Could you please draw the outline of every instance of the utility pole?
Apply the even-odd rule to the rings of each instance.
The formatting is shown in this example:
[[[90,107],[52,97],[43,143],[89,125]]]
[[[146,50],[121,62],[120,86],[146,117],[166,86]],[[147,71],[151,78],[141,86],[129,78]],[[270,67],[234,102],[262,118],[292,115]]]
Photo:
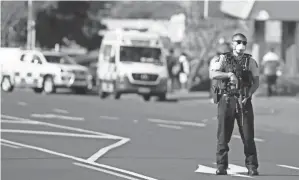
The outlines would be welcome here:
[[[204,19],[207,19],[209,14],[209,0],[204,0]]]
[[[36,34],[35,29],[34,13],[33,10],[33,2],[32,0],[28,0],[28,4],[27,2],[28,8],[27,25],[27,49],[34,49],[35,47],[35,32]]]

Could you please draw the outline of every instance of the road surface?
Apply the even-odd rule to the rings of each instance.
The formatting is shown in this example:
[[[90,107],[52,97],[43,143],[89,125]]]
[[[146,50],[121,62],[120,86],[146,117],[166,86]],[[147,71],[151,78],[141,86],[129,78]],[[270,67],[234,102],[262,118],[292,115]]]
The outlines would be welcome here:
[[[80,180],[84,179],[95,180],[184,180],[243,179],[251,179],[245,174],[243,148],[237,128],[235,128],[233,137],[230,143],[229,159],[231,168],[228,176],[221,177],[215,176],[216,131],[217,121],[215,117],[216,107],[205,98],[197,98],[193,100],[186,98],[179,101],[158,102],[154,101],[146,102],[135,96],[125,96],[120,100],[109,99],[103,100],[96,96],[83,96],[63,94],[43,95],[25,91],[16,91],[12,93],[2,93],[1,104],[1,146],[2,178],[6,180],[51,180],[55,179],[72,180]],[[255,112],[256,141],[259,155],[260,171],[261,175],[252,179],[292,180],[299,180],[299,145],[298,141],[299,135],[298,117],[299,103],[298,99],[284,98],[259,98],[254,100]]]

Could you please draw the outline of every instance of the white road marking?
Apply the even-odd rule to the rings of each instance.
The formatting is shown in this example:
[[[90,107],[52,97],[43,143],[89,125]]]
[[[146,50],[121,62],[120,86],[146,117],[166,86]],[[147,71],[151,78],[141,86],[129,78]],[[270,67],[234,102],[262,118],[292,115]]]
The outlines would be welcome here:
[[[25,102],[18,102],[18,105],[22,106],[26,106],[28,104]]]
[[[266,140],[258,138],[254,138],[255,141],[258,142],[263,142]],[[233,138],[241,139],[241,136],[239,135],[232,135]]]
[[[39,118],[47,118],[51,119],[51,118],[53,119],[54,118],[66,120],[80,121],[84,121],[84,118],[82,117],[75,117],[65,116],[53,114],[31,114],[32,117]]]
[[[4,146],[7,146],[8,147],[17,149],[21,147],[17,146],[11,145],[10,144],[1,142],[0,144]]]
[[[234,174],[243,173],[247,173],[248,171],[249,170],[245,167],[240,166],[232,164],[229,164],[228,167],[227,171],[229,175],[230,174]],[[217,165],[216,164],[215,161],[213,164]]]
[[[59,109],[53,109],[53,111],[57,113],[68,114],[69,112],[67,110]]]
[[[157,126],[165,128],[176,129],[182,129],[182,127],[174,125],[158,124],[157,125]]]
[[[216,116],[211,119],[213,120],[217,120],[218,119],[217,116]]]
[[[12,119],[16,120],[25,121],[35,122],[41,125],[49,126],[50,127],[54,127],[56,128],[68,130],[80,132],[84,133],[88,133],[92,134],[101,135],[110,136],[112,138],[113,136],[113,138],[118,140],[121,139],[125,138],[123,137],[122,137],[105,133],[96,132],[96,131],[87,130],[79,128],[72,127],[68,126],[61,125],[45,122],[44,122],[33,120],[22,118],[10,116],[4,115],[2,115],[3,117]]]
[[[198,168],[194,171],[196,172],[210,174],[216,174],[216,170],[217,169],[206,166],[202,165],[198,165]]]
[[[139,179],[138,179],[128,176],[122,174],[107,170],[100,168],[99,168],[92,166],[80,163],[75,162],[75,163],[72,164],[82,167],[88,168],[94,170],[103,172],[109,174],[119,177],[130,180],[141,180]]]
[[[202,122],[205,123],[209,120],[207,119],[203,119]]]
[[[95,135],[85,134],[67,133],[58,132],[42,131],[23,130],[11,129],[0,129],[0,132],[7,133],[14,133],[27,134],[42,135],[59,136],[74,137],[87,138],[104,139],[110,139],[109,136],[103,136]]]
[[[134,123],[138,123],[138,120],[133,120]]]
[[[86,160],[89,161],[94,162],[102,156],[112,149],[117,148],[115,147],[119,147],[125,144],[131,140],[127,138],[125,138],[115,143],[105,147],[101,149],[95,153],[90,157]]]
[[[246,173],[248,172],[248,169],[244,167],[232,164],[229,164],[228,169],[228,173],[231,174]]]
[[[286,165],[276,165],[278,166],[291,169],[298,170],[299,170],[299,167],[290,166]]]
[[[57,152],[47,149],[38,147],[16,142],[11,141],[3,139],[1,139],[1,142],[9,143],[12,144],[26,148],[32,149],[38,151],[62,157],[74,160],[80,162],[85,163],[99,167],[104,168],[111,170],[120,172],[137,177],[144,179],[151,180],[158,180],[147,176],[146,176],[133,172],[126,170],[110,166],[102,164],[99,164],[94,162],[88,161],[84,159],[69,155]]]
[[[118,120],[119,118],[118,117],[104,116],[100,116],[100,118],[110,120]]]
[[[244,167],[239,166],[231,164],[229,164],[230,169],[227,170],[228,175],[240,177],[253,178],[253,177],[247,175],[239,174],[237,173],[242,173],[246,172],[247,174],[247,170],[246,168]],[[217,170],[216,168],[212,168],[207,166],[201,165],[199,164],[197,169],[194,171],[196,172],[208,174],[216,174],[216,170]],[[246,169],[246,171],[244,171],[245,169]]]
[[[180,121],[173,121],[169,120],[153,119],[148,119],[148,121],[156,123],[170,124],[179,125],[191,126],[196,127],[205,127],[206,125],[207,124],[194,122]]]
[[[9,118],[17,120],[22,121],[36,122],[42,125],[63,129],[75,131],[83,133],[86,133],[98,135],[98,138],[120,140],[114,144],[111,145],[103,148],[99,150],[99,151],[89,158],[90,159],[95,161],[102,156],[110,150],[111,150],[114,148],[119,147],[130,141],[130,138],[127,138],[113,135],[104,133],[100,133],[95,131],[85,130],[86,129],[75,128],[67,126],[60,125],[49,123],[37,121],[32,120],[28,119],[21,118],[3,115],[1,115],[7,118],[9,117]],[[85,135],[91,137],[93,136],[91,135]],[[82,136],[82,134],[79,135]],[[97,159],[95,159],[96,157]]]
[[[36,122],[24,121],[10,120],[9,120],[2,120],[0,121],[1,123],[16,124],[40,124]]]

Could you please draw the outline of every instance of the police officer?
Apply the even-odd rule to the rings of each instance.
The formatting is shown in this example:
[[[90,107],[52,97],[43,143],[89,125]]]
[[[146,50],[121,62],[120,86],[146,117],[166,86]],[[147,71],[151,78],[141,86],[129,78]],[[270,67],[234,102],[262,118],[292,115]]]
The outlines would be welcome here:
[[[234,120],[236,119],[244,146],[245,162],[245,166],[247,167],[249,175],[258,175],[258,161],[256,147],[254,139],[254,118],[253,109],[251,101],[251,98],[259,86],[259,75],[258,66],[255,60],[251,58],[251,55],[245,53],[247,42],[247,38],[240,33],[233,35],[231,44],[234,51],[220,55],[218,59],[211,64],[210,73],[210,78],[221,81],[219,88],[220,95],[217,102],[218,106],[218,115],[217,150],[216,156],[217,164],[217,168],[216,175],[226,175],[228,166],[228,154],[229,148],[228,144],[230,141],[234,127]],[[240,96],[244,98],[242,102],[244,108],[243,118],[241,118],[241,112],[239,108],[240,106],[236,97]],[[231,87],[236,87],[237,83],[241,83],[240,78],[243,82],[242,83],[248,85],[243,87],[243,91],[237,91],[239,94]],[[244,68],[247,67],[247,70]]]

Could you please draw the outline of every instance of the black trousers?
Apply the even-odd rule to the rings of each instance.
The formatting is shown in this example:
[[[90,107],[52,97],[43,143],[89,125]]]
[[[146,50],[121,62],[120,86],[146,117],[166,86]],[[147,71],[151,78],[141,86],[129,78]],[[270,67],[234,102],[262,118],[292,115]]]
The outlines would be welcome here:
[[[218,122],[217,141],[217,147],[216,160],[218,168],[223,168],[228,169],[228,156],[229,148],[228,144],[230,141],[234,127],[235,118],[239,127],[239,131],[241,136],[244,147],[245,161],[245,166],[248,168],[258,168],[258,163],[256,147],[254,139],[254,117],[252,104],[250,98],[244,106],[245,111],[243,120],[243,127],[241,124],[241,117],[239,113],[236,113],[236,105],[237,101],[235,98],[227,96],[228,95],[223,95],[220,100],[218,104]]]
[[[277,75],[267,75],[266,78],[267,84],[268,96],[272,96],[273,94],[273,86],[277,85],[276,84],[277,79]]]

